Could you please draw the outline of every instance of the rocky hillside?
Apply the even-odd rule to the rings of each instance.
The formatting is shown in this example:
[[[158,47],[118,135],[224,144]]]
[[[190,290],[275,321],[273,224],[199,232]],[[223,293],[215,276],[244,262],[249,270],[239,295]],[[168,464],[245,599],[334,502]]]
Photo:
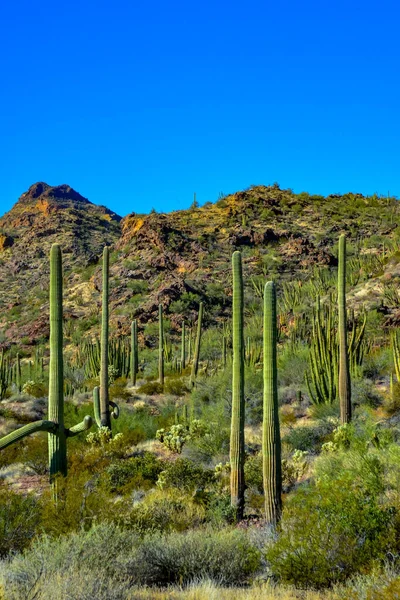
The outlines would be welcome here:
[[[47,300],[49,271],[48,256],[50,245],[56,241],[62,245],[64,257],[66,312],[67,320],[76,324],[77,335],[89,334],[97,330],[100,305],[101,251],[105,244],[112,246],[111,265],[111,292],[113,328],[125,334],[133,317],[138,319],[142,330],[156,319],[158,304],[162,303],[173,328],[178,329],[183,316],[190,322],[195,319],[199,300],[206,302],[208,322],[218,322],[230,313],[230,257],[233,250],[239,249],[243,252],[245,278],[249,290],[268,277],[277,277],[289,281],[295,278],[308,278],[316,266],[334,267],[336,263],[336,243],[339,232],[346,232],[351,241],[350,250],[355,257],[360,253],[381,253],[384,245],[394,247],[399,236],[399,206],[396,198],[365,197],[360,194],[332,195],[327,197],[295,194],[278,186],[256,186],[220,199],[216,203],[165,214],[152,213],[148,215],[131,214],[122,219],[110,210],[94,205],[67,185],[53,187],[40,183],[32,186],[0,221],[0,328],[3,344],[14,342],[32,343],[48,334]],[[390,265],[390,277],[397,277],[397,259]]]
[[[49,263],[48,258],[51,245],[56,242],[61,243],[63,250],[66,280],[66,285],[69,290],[81,282],[81,272],[88,267],[97,263],[105,244],[111,245],[116,243],[120,236],[120,217],[106,208],[93,204],[67,185],[52,187],[44,183],[35,183],[19,199],[11,210],[0,219],[0,327],[4,332],[7,340],[16,341],[22,337],[28,337],[32,341],[48,333],[48,312],[45,308],[48,301]]]

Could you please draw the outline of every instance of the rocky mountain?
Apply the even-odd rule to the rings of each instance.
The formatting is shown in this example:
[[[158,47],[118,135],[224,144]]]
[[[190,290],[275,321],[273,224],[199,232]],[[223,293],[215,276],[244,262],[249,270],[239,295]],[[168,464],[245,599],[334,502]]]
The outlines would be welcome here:
[[[178,330],[183,317],[189,321],[195,320],[199,299],[205,302],[208,322],[218,322],[230,313],[231,285],[230,257],[234,249],[240,249],[243,255],[245,280],[250,299],[259,282],[271,277],[287,280],[309,277],[315,267],[336,265],[336,242],[340,232],[346,232],[350,241],[350,251],[355,257],[360,252],[380,253],[384,244],[396,244],[400,234],[399,223],[400,210],[397,199],[349,193],[345,195],[317,196],[280,189],[278,185],[258,186],[221,198],[217,202],[165,214],[152,213],[147,215],[131,214],[122,219],[110,210],[91,203],[67,185],[52,187],[44,183],[37,183],[21,196],[13,208],[0,219],[0,329],[4,343],[17,342],[32,343],[48,335],[48,287],[49,269],[48,256],[51,243],[61,243],[64,257],[66,320],[75,323],[78,335],[90,334],[98,329],[101,279],[101,253],[104,245],[112,245],[111,274],[112,326],[116,332],[127,333],[131,318],[138,318],[142,331],[157,318],[158,303],[162,303],[173,328]]]

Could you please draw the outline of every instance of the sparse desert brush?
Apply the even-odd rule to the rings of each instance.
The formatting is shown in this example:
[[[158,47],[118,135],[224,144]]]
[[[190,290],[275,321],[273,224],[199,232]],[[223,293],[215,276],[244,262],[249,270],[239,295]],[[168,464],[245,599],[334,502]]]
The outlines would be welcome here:
[[[153,532],[181,532],[198,527],[206,522],[205,507],[194,501],[191,495],[177,490],[159,490],[151,489],[140,502],[130,501],[124,501],[123,505],[119,507],[118,511],[115,515],[115,521],[121,526],[142,534]]]

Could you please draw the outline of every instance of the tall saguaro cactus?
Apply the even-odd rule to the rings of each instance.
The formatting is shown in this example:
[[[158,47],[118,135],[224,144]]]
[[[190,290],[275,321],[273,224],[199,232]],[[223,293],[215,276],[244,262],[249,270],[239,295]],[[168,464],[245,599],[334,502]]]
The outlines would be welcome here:
[[[109,337],[109,248],[106,246],[103,251],[102,289],[102,312],[101,335],[101,351],[100,374],[100,399],[101,425],[111,429],[111,420],[109,404],[109,392],[108,369]]]
[[[197,375],[199,366],[200,352],[201,341],[202,327],[203,313],[204,307],[203,302],[200,301],[199,308],[196,339],[195,342],[194,354],[192,366],[191,377],[191,383],[193,387]]]
[[[339,397],[341,419],[342,423],[349,423],[352,417],[351,394],[351,387],[347,338],[346,290],[346,238],[343,233],[339,238],[338,267],[338,323],[339,345],[338,391]]]
[[[131,326],[131,376],[132,386],[136,386],[136,381],[138,370],[138,337],[137,320],[133,320]]]
[[[54,245],[51,250],[50,261],[50,351],[49,374],[49,420],[58,424],[58,430],[56,434],[49,432],[48,439],[50,474],[59,472],[65,475],[67,469],[66,446],[66,439],[64,425],[64,416],[63,405],[64,401],[63,378],[63,309],[62,305],[63,299],[62,265],[61,250],[59,246]]]
[[[264,382],[263,405],[263,427],[262,444],[263,466],[263,478],[265,501],[265,513],[267,523],[276,525],[280,517],[282,505],[281,495],[282,489],[281,446],[278,403],[277,376],[277,334],[276,311],[276,291],[274,282],[267,282],[264,291],[264,324],[263,341],[264,349],[263,378]]]
[[[93,419],[87,415],[81,423],[69,429],[64,427],[63,354],[63,326],[62,319],[63,315],[62,302],[62,261],[61,250],[58,244],[54,244],[51,249],[50,258],[50,346],[48,415],[49,419],[35,422],[22,427],[0,439],[0,450],[32,433],[39,431],[48,431],[49,466],[50,476],[52,481],[55,475],[60,474],[67,475],[67,465],[66,442],[67,438],[78,434],[90,428]]]
[[[181,345],[181,365],[182,369],[185,369],[186,365],[186,340],[185,336],[186,334],[185,327],[185,323],[183,320],[182,324]]]
[[[231,505],[235,508],[237,521],[243,518],[245,485],[244,478],[244,435],[245,413],[244,378],[244,338],[243,334],[244,324],[244,302],[241,255],[240,251],[235,251],[232,257],[233,279],[233,325],[232,332],[233,354],[232,381],[232,403],[230,451],[231,479],[230,483],[231,491]]]
[[[161,303],[159,306],[159,381],[162,387],[164,384],[165,375],[164,362],[164,355],[165,351],[164,344],[164,336],[163,313],[163,309]]]

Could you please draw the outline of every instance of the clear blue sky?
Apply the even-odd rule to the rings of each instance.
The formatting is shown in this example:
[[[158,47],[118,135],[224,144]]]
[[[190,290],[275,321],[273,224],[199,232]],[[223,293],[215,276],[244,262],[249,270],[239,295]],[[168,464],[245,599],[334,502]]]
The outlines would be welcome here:
[[[93,202],[106,205],[122,215],[133,211],[170,210],[189,206],[196,191],[199,203],[216,200],[220,192],[229,193],[253,184],[277,182],[298,192],[333,193],[351,191],[400,195],[400,58],[399,29],[400,7],[397,1],[259,0],[155,0],[141,3],[137,0],[72,0],[61,2],[46,0],[9,0],[1,4],[0,69],[0,215],[34,182],[43,180],[52,185],[67,183]]]

